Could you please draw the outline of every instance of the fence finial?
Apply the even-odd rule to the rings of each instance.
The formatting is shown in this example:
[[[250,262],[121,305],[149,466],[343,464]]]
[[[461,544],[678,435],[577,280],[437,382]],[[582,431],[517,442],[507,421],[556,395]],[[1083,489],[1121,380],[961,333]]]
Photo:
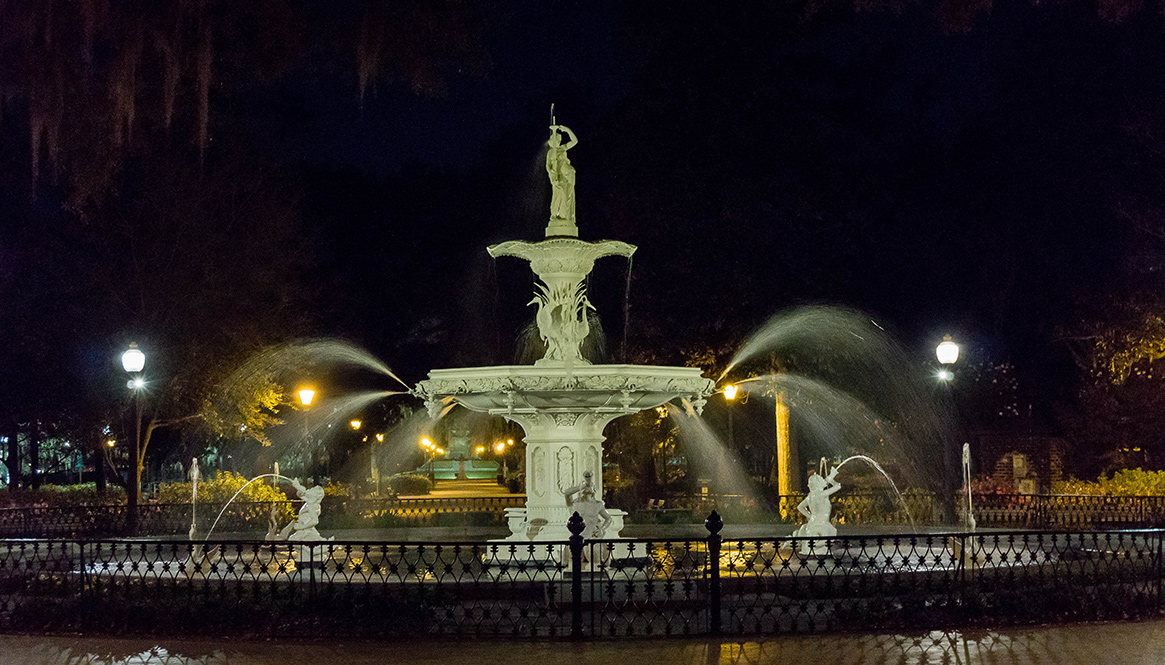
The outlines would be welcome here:
[[[724,526],[724,524],[721,518],[715,510],[713,510],[705,521],[705,528],[713,535],[718,534]]]

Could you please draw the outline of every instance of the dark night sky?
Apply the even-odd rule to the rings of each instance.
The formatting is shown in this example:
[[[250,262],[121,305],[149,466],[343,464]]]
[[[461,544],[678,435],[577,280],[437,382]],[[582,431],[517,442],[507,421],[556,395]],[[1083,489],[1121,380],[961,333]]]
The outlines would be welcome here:
[[[446,72],[436,94],[417,94],[401,78],[381,77],[360,105],[354,61],[312,50],[276,82],[237,76],[212,95],[211,137],[224,144],[242,135],[248,150],[278,163],[296,181],[302,213],[320,264],[312,276],[325,304],[317,331],[351,338],[373,350],[411,382],[431,367],[511,361],[516,330],[528,320],[531,280],[526,266],[515,260],[489,261],[484,246],[505,239],[538,239],[544,226],[549,192],[541,156],[551,102],[581,140],[570,156],[578,171],[579,223],[584,239],[611,237],[636,244],[628,335],[637,358],[672,363],[701,344],[733,345],[777,311],[804,303],[839,303],[867,310],[925,362],[944,331],[954,333],[985,361],[1014,361],[1029,384],[1054,394],[1069,390],[1070,367],[1057,335],[1074,318],[1078,300],[1155,284],[1161,251],[1117,214],[1122,205],[1165,211],[1165,117],[1162,100],[1165,27],[1154,3],[1118,24],[1099,18],[1092,4],[1000,0],[968,30],[953,29],[933,3],[858,12],[849,5],[774,3],[549,2],[505,6],[469,2],[485,60]],[[624,263],[601,261],[592,286],[608,337],[621,338]],[[311,3],[309,20],[359,14],[360,2]]]
[[[330,287],[342,291],[348,318],[337,325],[415,376],[430,363],[506,361],[515,322],[528,296],[524,265],[499,263],[497,283],[483,245],[514,236],[532,240],[540,234],[546,186],[538,157],[551,101],[582,141],[570,156],[579,170],[580,224],[584,238],[611,236],[637,243],[632,311],[686,329],[662,356],[672,360],[701,333],[737,340],[772,313],[803,302],[837,302],[865,308],[924,356],[944,331],[952,331],[996,360],[1015,359],[1029,375],[1065,379],[1067,368],[1054,331],[1070,319],[1073,298],[1124,279],[1122,236],[1112,209],[1142,158],[1126,128],[1137,113],[1159,102],[1161,25],[1154,15],[1116,26],[1098,20],[1090,8],[1005,2],[969,32],[950,31],[926,10],[860,13],[838,8],[804,20],[781,8],[666,7],[628,3],[554,3],[488,17],[485,42],[491,66],[481,75],[452,75],[443,96],[423,96],[384,82],[360,110],[349,80],[306,70],[277,87],[256,89],[246,110],[259,143],[302,168],[306,215],[320,236]],[[619,333],[618,293],[598,296],[608,329]],[[412,347],[432,317],[443,336],[438,347]],[[600,265],[608,287],[617,291],[623,265]]]

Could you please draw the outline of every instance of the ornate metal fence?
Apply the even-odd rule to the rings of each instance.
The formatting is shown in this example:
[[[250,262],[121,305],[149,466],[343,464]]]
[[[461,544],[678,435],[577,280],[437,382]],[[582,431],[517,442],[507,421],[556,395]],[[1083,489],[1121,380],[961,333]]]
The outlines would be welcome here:
[[[607,540],[536,543],[418,543],[217,541],[208,543],[149,540],[0,540],[0,630],[170,634],[329,635],[589,636],[743,634],[957,626],[1079,619],[1111,619],[1162,614],[1162,530],[955,533],[813,539],[780,537],[743,540],[721,539],[719,516],[709,517],[707,537],[687,540]],[[571,524],[573,533],[582,533],[580,520]]]
[[[411,526],[439,526],[444,524],[494,526],[504,525],[504,508],[524,506],[524,496],[414,499],[372,499],[358,500],[327,498],[324,503],[321,527],[327,529]],[[0,509],[0,537],[28,537],[32,538],[75,537],[97,538],[124,535],[128,532],[126,506],[69,506],[65,507],[29,507]],[[219,533],[255,532],[266,528],[268,517],[273,510],[286,521],[298,507],[300,502],[243,502],[235,501],[223,511],[223,503],[203,503],[198,505],[199,529],[207,531],[221,510],[222,516],[215,530]],[[192,504],[146,504],[139,505],[139,534],[155,536],[186,535],[190,527]]]

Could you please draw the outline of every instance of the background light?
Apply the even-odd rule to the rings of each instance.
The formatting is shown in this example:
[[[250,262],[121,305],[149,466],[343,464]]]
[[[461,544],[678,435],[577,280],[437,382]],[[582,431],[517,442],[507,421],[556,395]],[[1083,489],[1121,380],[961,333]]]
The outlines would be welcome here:
[[[937,376],[940,380],[945,381],[949,381],[953,379],[953,373],[948,370],[943,369],[938,371]]]
[[[306,407],[311,405],[315,395],[315,391],[309,388],[305,388],[298,391],[298,396],[302,405]]]
[[[943,340],[936,348],[936,355],[938,360],[941,364],[948,365],[957,362],[959,354],[959,346],[954,342],[949,334],[944,336]]]
[[[128,349],[122,354],[121,359],[123,367],[126,372],[135,373],[143,370],[145,361],[145,356],[143,352],[137,348],[136,343],[131,343]]]
[[[359,430],[362,425],[362,421],[355,419],[350,421],[350,426],[355,430]]]

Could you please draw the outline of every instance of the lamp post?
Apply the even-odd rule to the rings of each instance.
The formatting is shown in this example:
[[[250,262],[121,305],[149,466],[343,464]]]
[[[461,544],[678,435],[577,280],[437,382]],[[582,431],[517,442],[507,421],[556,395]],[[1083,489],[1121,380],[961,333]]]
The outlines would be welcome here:
[[[735,455],[734,440],[733,415],[733,410],[728,403],[728,428],[729,450]],[[726,402],[734,402],[738,394],[739,387],[733,384],[726,385],[722,392]]]
[[[303,426],[304,432],[304,441],[308,448],[308,467],[314,467],[314,449],[310,440],[308,417],[308,410],[313,401],[316,394],[315,390],[309,387],[303,387],[296,393],[304,410]],[[307,471],[305,468],[303,476],[307,477]]]
[[[136,343],[130,343],[128,349],[121,354],[122,367],[130,376],[126,387],[131,390],[135,408],[135,420],[134,453],[131,464],[132,468],[126,473],[132,477],[127,478],[129,488],[128,497],[128,529],[131,534],[136,534],[138,519],[138,505],[140,497],[141,470],[144,462],[142,452],[141,441],[142,409],[141,392],[145,385],[145,381],[141,374],[145,365],[145,354],[137,347]]]
[[[378,466],[377,453],[380,446],[376,445],[384,442],[384,433],[375,433],[374,443],[370,441],[370,471],[375,482],[376,492],[378,497],[380,493],[381,480]]]
[[[431,440],[427,437],[423,437],[420,441],[420,445],[426,453],[427,457],[426,465],[430,481],[435,481],[435,475],[432,464],[435,446]]]
[[[948,403],[948,407],[953,412],[953,400],[950,393],[951,383],[954,377],[953,367],[960,357],[960,346],[954,342],[951,335],[945,334],[942,340],[935,348],[936,357],[941,366],[937,376],[947,387],[947,390],[942,391]],[[944,473],[948,480],[948,492],[953,490],[954,454],[955,441],[953,440],[943,447]],[[953,429],[949,434],[954,434]]]

